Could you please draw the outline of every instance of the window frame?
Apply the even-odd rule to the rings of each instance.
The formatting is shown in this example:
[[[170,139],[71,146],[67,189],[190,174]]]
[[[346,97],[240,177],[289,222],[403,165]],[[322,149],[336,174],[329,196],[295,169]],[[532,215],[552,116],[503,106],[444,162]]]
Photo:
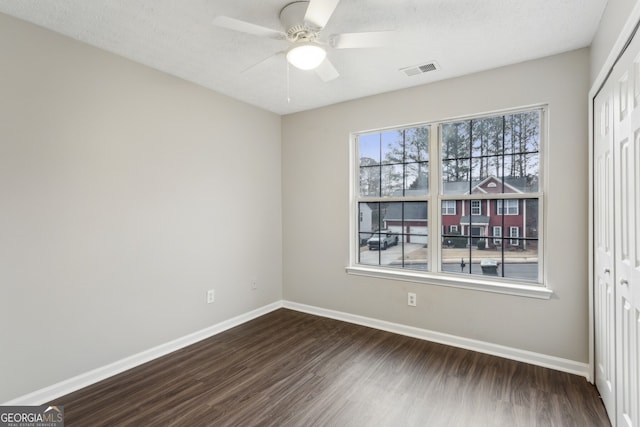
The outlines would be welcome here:
[[[502,231],[502,227],[501,225],[499,226],[493,226],[492,230],[493,244],[496,245],[502,245],[503,240]],[[499,231],[498,235],[495,231]]]
[[[509,229],[509,240],[510,240],[509,244],[513,246],[519,245],[520,243],[520,227],[514,226],[510,226]],[[515,234],[514,236],[514,232],[515,230]]]
[[[502,110],[467,116],[455,117],[414,124],[355,132],[350,135],[350,209],[349,220],[350,224],[349,259],[345,272],[355,275],[452,287],[542,299],[549,299],[553,294],[553,290],[549,288],[544,267],[546,211],[544,205],[547,183],[547,155],[549,142],[548,127],[548,107],[545,103],[518,108]],[[540,114],[540,135],[538,179],[538,191],[534,193],[499,193],[500,199],[536,199],[538,204],[538,282],[506,278],[491,278],[480,275],[465,275],[453,274],[440,271],[440,262],[442,255],[443,224],[442,201],[449,200],[469,200],[469,209],[473,200],[480,200],[480,209],[482,214],[482,200],[496,199],[496,194],[443,195],[441,187],[441,172],[442,168],[441,155],[441,125],[452,122],[471,120],[528,112],[538,110]],[[429,265],[434,267],[429,271],[410,270],[384,266],[374,266],[358,264],[357,250],[358,232],[356,220],[358,216],[358,202],[367,201],[359,196],[359,158],[358,135],[404,129],[419,126],[429,126],[429,180],[431,184],[426,196],[405,198],[398,200],[392,196],[383,198],[384,202],[403,201],[426,201],[428,205],[428,230],[437,230],[437,233],[429,232],[428,241],[430,249]],[[498,238],[504,246],[505,236]]]
[[[441,204],[442,206],[442,211],[441,215],[453,216],[457,214],[457,204],[455,200],[443,200]],[[451,203],[446,203],[447,202],[453,202]]]
[[[478,216],[482,215],[482,201],[477,199],[473,199],[470,203],[470,215],[474,216]],[[476,205],[477,203],[477,206],[473,206]]]
[[[519,201],[514,199],[497,199],[496,202],[496,215],[503,215],[504,207],[505,203],[504,202],[515,201],[515,212],[511,211],[514,206],[509,206],[509,203],[506,204],[506,212],[504,212],[504,215],[515,216],[519,215]]]

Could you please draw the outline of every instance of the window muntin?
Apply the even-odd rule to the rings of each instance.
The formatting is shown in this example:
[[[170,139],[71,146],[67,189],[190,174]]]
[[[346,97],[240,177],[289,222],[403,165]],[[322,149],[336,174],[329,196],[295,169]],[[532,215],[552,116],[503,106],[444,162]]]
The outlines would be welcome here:
[[[383,166],[395,165],[396,185],[393,190],[378,193],[379,201],[429,201],[432,197],[434,203],[427,203],[437,225],[437,234],[431,237],[427,231],[418,235],[426,237],[425,252],[426,262],[417,269],[437,274],[463,274],[472,281],[474,277],[495,280],[502,279],[540,283],[542,279],[541,255],[538,251],[539,245],[541,182],[541,147],[543,108],[475,119],[427,124],[413,128],[366,134],[377,139],[379,144],[393,143],[385,148],[378,144],[379,156],[376,160],[383,175]],[[418,133],[407,129],[424,129],[423,133],[435,135],[424,149],[408,152],[407,135]],[[393,263],[386,263],[381,258],[373,265],[412,268],[406,257],[407,252],[403,247]],[[415,241],[399,235],[399,247]],[[438,154],[439,162],[429,164],[429,152]],[[485,266],[490,260],[495,261],[495,272]],[[362,153],[362,135],[358,135],[358,148]],[[414,231],[396,230],[408,236]],[[360,189],[360,199],[371,200],[371,196],[364,197]],[[440,182],[439,186],[428,186],[430,182]],[[406,217],[401,219],[405,223],[411,219]],[[417,180],[425,185],[416,185]]]

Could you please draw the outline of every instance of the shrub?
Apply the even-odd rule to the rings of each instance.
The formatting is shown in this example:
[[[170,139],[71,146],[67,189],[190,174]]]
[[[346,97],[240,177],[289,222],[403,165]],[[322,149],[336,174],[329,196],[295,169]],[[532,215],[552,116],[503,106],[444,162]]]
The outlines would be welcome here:
[[[450,236],[446,238],[447,240],[451,241],[451,245],[455,248],[466,248],[467,246],[467,237],[462,237],[460,231],[455,231],[457,232],[450,232]]]

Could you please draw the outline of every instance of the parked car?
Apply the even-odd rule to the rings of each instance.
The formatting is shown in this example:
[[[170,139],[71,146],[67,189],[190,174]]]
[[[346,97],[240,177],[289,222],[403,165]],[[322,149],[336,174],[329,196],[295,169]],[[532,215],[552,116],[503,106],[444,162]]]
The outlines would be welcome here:
[[[370,233],[365,233],[367,234],[360,233],[360,246],[365,246],[370,238],[374,236],[374,234]]]
[[[386,250],[390,246],[398,244],[398,236],[394,234],[383,230],[375,234],[367,240],[368,250]]]

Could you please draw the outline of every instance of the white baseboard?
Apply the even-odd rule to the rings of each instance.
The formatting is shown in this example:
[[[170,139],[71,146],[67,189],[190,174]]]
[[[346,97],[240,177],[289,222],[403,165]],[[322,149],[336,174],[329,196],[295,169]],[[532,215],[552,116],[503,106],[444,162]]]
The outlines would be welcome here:
[[[282,300],[273,303],[224,321],[212,326],[149,349],[69,379],[25,395],[4,403],[1,405],[40,405],[115,375],[203,340],[268,313],[282,307]]]
[[[169,342],[130,356],[110,364],[79,375],[1,404],[6,406],[11,405],[40,405],[145,363],[173,352],[247,322],[282,307],[311,314],[343,321],[416,338],[502,357],[590,378],[588,364],[523,350],[437,332],[409,326],[293,302],[286,301],[278,301]]]
[[[289,309],[369,327],[411,337],[475,351],[535,365],[582,376],[589,380],[589,364],[529,351],[442,333],[395,323],[380,320],[342,312],[287,301],[283,301],[283,307]]]

